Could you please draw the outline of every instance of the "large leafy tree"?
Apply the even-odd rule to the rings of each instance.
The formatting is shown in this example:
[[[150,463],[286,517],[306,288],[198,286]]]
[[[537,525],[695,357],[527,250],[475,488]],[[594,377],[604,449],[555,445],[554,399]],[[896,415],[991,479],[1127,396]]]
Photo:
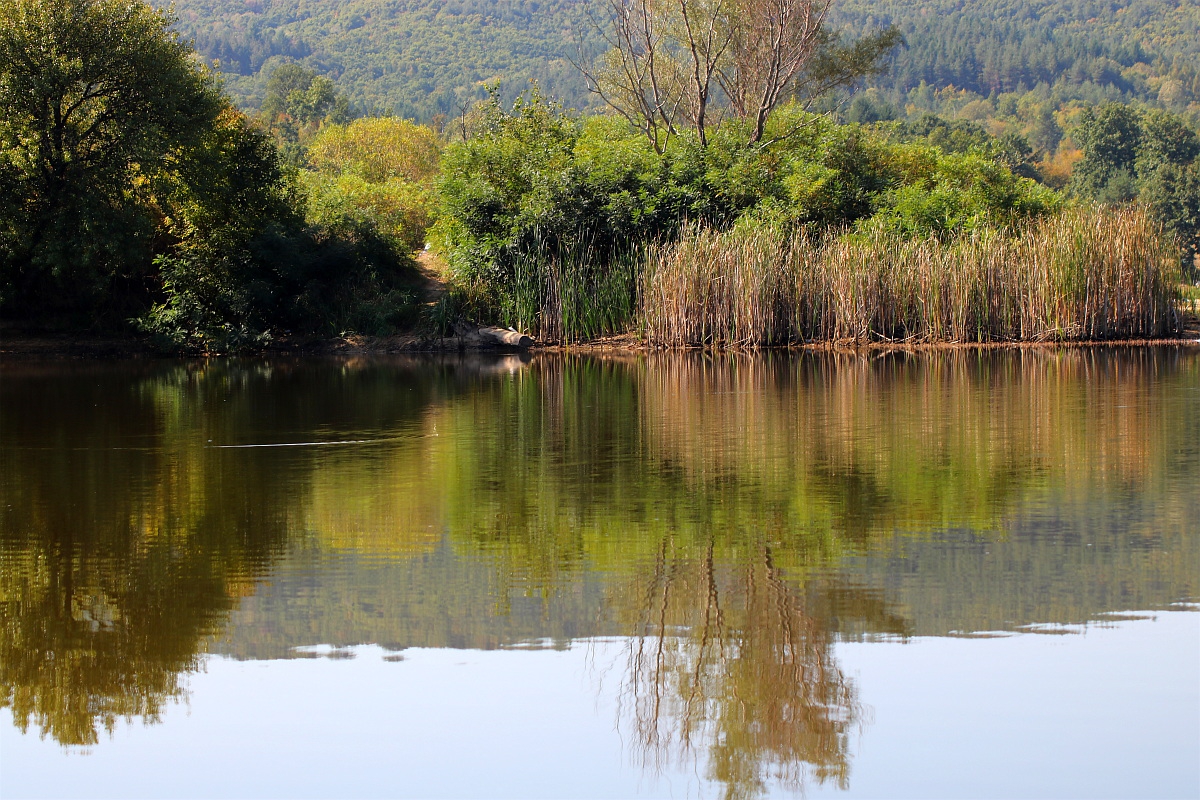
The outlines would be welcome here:
[[[171,30],[171,19],[142,3],[125,0],[0,0],[0,302],[17,316],[52,307],[67,311],[93,307],[102,294],[112,312],[122,312],[121,301],[143,292],[162,218],[168,213],[160,201],[164,176],[209,132],[226,103],[213,79],[195,60],[190,47]]]
[[[1200,137],[1182,118],[1160,110],[1140,111],[1132,106],[1110,103],[1084,112],[1073,135],[1082,146],[1083,156],[1072,178],[1072,187],[1076,194],[1106,202],[1141,201],[1178,238],[1185,269],[1194,276],[1197,256],[1200,252]]]

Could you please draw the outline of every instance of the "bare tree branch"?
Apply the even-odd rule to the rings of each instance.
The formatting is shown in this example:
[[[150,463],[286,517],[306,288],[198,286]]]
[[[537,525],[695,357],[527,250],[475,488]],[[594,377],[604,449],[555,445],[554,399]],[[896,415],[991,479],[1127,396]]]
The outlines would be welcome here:
[[[782,101],[801,97],[809,102],[820,94],[879,71],[883,58],[903,40],[894,28],[844,46],[825,27],[831,0],[600,0],[604,11],[599,17],[589,9],[589,18],[610,48],[599,67],[584,62],[581,40],[579,67],[589,86],[602,100],[646,135],[660,154],[685,121],[695,130],[701,146],[707,146],[712,119],[723,119],[726,111],[751,123],[750,143],[762,142],[770,115]]]

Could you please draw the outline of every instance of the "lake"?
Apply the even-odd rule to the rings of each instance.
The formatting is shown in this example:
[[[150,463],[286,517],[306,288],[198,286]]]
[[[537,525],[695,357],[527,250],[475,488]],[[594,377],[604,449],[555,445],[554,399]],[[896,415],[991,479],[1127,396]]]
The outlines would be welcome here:
[[[0,795],[10,797],[1200,797],[1200,348],[1111,348],[923,352],[464,356],[6,363],[0,366]]]

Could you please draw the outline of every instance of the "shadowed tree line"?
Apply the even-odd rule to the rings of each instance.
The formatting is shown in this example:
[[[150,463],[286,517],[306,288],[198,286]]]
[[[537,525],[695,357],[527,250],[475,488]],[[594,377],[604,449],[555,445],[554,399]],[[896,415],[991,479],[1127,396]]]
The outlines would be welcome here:
[[[144,4],[97,0],[5,0],[0,6],[0,312],[7,322],[54,329],[112,332],[139,328],[167,347],[204,350],[256,346],[283,332],[335,334],[346,329],[389,329],[407,313],[414,275],[410,255],[370,221],[333,209],[306,219],[307,201],[270,135],[233,108],[215,75],[198,62],[189,44],[172,30],[172,18]],[[279,111],[293,128],[336,103],[327,81],[309,79],[303,92],[280,76],[279,94],[292,104]]]

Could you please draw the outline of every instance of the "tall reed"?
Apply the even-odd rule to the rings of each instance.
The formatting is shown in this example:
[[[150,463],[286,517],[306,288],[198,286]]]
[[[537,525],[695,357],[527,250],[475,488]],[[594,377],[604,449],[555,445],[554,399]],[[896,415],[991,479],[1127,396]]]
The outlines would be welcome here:
[[[545,341],[564,342],[584,341],[627,330],[637,312],[638,258],[630,253],[600,253],[598,248],[585,242],[549,244],[540,242],[512,258],[511,280],[505,282],[499,297],[499,312],[504,321]]]
[[[819,341],[971,342],[1158,338],[1178,332],[1178,260],[1170,238],[1141,208],[1075,209],[1010,230],[965,233],[946,238],[912,238],[878,227],[839,236],[784,231],[771,225],[741,226],[727,232],[695,229],[678,242],[652,248],[646,257],[640,318],[645,337],[652,345],[740,347]]]

